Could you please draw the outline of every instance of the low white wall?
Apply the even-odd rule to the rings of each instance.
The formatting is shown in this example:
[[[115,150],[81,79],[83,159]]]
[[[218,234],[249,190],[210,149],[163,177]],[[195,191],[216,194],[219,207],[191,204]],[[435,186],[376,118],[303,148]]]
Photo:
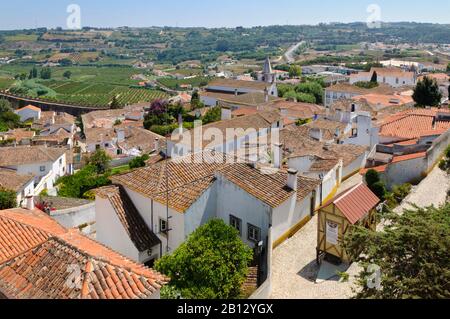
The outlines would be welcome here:
[[[50,216],[63,226],[67,228],[78,228],[81,226],[86,226],[88,227],[83,227],[82,232],[88,235],[95,232],[95,226],[92,225],[96,222],[95,209],[95,202],[91,203],[83,206],[65,209],[51,212]]]

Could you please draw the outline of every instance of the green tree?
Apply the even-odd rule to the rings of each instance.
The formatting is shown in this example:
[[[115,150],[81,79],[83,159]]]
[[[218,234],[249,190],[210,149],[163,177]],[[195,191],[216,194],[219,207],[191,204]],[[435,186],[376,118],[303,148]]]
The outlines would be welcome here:
[[[150,158],[148,154],[145,154],[139,157],[134,158],[129,164],[130,169],[141,168],[141,167],[145,167],[146,163],[146,161]]]
[[[307,83],[302,83],[298,84],[295,88],[296,93],[304,93],[313,95],[315,97],[316,101],[315,103],[322,104],[323,102],[324,90],[322,86],[319,83],[315,82],[305,82]]]
[[[70,79],[72,75],[72,72],[68,70],[69,71],[66,71],[63,73],[63,77],[67,79]]]
[[[371,78],[370,82],[373,83],[378,83],[378,76],[376,71],[374,71]]]
[[[194,91],[194,93],[192,95],[191,102],[191,106],[192,110],[193,110],[204,107],[204,105],[201,101],[200,96],[198,92],[199,91]]]
[[[286,99],[286,100],[293,101],[297,101],[297,98],[298,94],[293,90],[289,91],[288,91],[284,93],[282,97]]]
[[[97,174],[103,174],[107,172],[109,170],[110,166],[111,158],[105,151],[105,150],[100,149],[87,158],[87,164],[92,166],[95,167]]]
[[[111,182],[107,175],[98,174],[97,169],[94,165],[88,165],[73,175],[69,176],[65,176],[61,178],[56,182],[59,187],[58,195],[62,197],[75,198],[84,198],[91,199],[90,191],[97,188],[111,184]]]
[[[37,78],[38,76],[38,71],[36,67],[35,66],[30,70],[29,77],[27,78],[32,79]]]
[[[17,196],[15,192],[11,190],[8,190],[4,188],[0,188],[0,210],[10,209],[13,208],[17,207],[17,199],[16,201]]]
[[[116,96],[115,95],[110,103],[110,108],[113,109],[118,109],[122,108],[122,106],[119,102]]]
[[[387,194],[386,186],[385,185],[383,181],[382,181],[378,172],[372,169],[369,169],[365,175],[365,180],[367,185],[375,195],[381,199],[379,200],[384,200]]]
[[[309,103],[314,104],[318,101],[316,101],[316,97],[314,95],[306,93],[298,93],[296,96],[298,102]]]
[[[418,82],[414,91],[413,98],[417,105],[421,107],[430,106],[436,106],[440,105],[442,97],[442,93],[440,91],[437,81],[426,76],[422,80]]]
[[[447,72],[450,72],[450,63],[448,63],[447,68]]]
[[[287,92],[294,91],[295,91],[295,86],[294,86],[290,84],[278,84],[277,86],[279,97],[284,97],[284,96]]]
[[[47,67],[43,68],[42,67],[40,74],[41,79],[42,79],[46,80],[51,79],[52,75],[52,71],[51,68]]]
[[[246,278],[248,271],[248,266],[252,259],[252,250],[241,241],[237,230],[225,224],[222,220],[214,219],[197,229],[173,254],[165,256],[156,263],[155,269],[171,278],[168,289],[174,289],[180,293],[183,298],[192,299],[231,299],[240,297],[241,287]]]
[[[0,131],[7,131],[8,129],[12,129],[18,127],[20,124],[20,116],[14,113],[11,104],[8,100],[4,99],[0,99]]]
[[[216,122],[221,120],[221,108],[219,107],[213,107],[207,111],[202,120],[204,126],[205,125],[211,123]]]
[[[290,78],[299,77],[302,75],[302,68],[300,66],[296,65],[291,65],[289,69],[289,76]]]
[[[429,299],[450,299],[450,272],[449,268],[450,262],[450,203],[440,208],[431,207],[424,209],[416,208],[405,211],[401,214],[390,213],[385,216],[386,226],[382,232],[373,232],[361,227],[352,228],[345,240],[346,251],[365,269],[360,273],[358,282],[361,289],[355,298],[368,299],[414,299],[418,298]],[[369,288],[368,282],[372,277],[374,271],[369,269],[369,265],[377,265],[381,271],[381,284],[380,289]]]

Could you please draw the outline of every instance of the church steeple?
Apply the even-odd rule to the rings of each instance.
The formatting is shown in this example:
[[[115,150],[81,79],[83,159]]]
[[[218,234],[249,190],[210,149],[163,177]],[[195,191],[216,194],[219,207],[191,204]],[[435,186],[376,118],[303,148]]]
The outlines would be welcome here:
[[[275,75],[272,68],[271,62],[269,57],[267,57],[265,61],[262,74],[263,76],[263,81],[267,83],[274,83],[275,81]]]
[[[265,64],[264,63],[263,73],[266,74],[271,74],[273,73],[271,64],[270,59],[269,57],[266,57]]]

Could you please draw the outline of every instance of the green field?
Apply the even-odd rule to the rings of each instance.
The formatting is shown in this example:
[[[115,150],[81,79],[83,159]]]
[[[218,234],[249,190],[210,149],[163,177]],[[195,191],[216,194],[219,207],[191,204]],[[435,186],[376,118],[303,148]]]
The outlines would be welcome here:
[[[171,89],[176,90],[180,89],[180,85],[186,84],[191,85],[195,87],[205,86],[210,80],[210,78],[208,77],[198,77],[194,78],[181,80],[179,80],[172,78],[162,78],[158,79],[158,82],[167,87]]]
[[[52,68],[52,80],[42,80],[38,79],[35,81],[38,85],[48,88],[49,94],[40,97],[52,101],[72,103],[83,105],[96,106],[106,106],[116,97],[121,106],[143,102],[150,102],[156,99],[169,97],[167,94],[161,91],[135,87],[139,81],[130,79],[132,75],[139,73],[139,71],[129,67],[86,67],[74,66],[72,67],[56,67]],[[30,64],[10,64],[0,66],[0,89],[8,89],[15,82],[12,77],[19,74],[28,74],[32,67]],[[69,70],[72,74],[70,80],[63,77],[63,74]],[[31,81],[24,81],[22,85],[25,85]],[[33,93],[29,96],[35,97]]]
[[[139,88],[131,88],[127,86],[121,86],[112,84],[104,83],[78,82],[71,81],[61,82],[56,82],[55,81],[47,83],[48,87],[55,91],[57,93],[56,100],[85,105],[105,106],[111,102],[115,96],[121,105],[126,105],[144,102],[150,102],[159,98],[166,98],[168,95],[161,91]]]
[[[37,41],[38,37],[36,34],[16,34],[18,35],[6,36],[5,39],[6,41],[13,42],[24,41],[28,42],[32,42]]]
[[[1,78],[0,76],[0,90],[6,89],[10,87],[14,82],[14,79],[6,78]]]

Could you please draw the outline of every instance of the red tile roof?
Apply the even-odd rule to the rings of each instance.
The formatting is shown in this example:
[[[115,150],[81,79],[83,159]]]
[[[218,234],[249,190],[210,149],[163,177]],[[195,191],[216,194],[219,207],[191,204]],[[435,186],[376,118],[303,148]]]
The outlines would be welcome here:
[[[378,197],[363,183],[360,184],[342,193],[333,199],[328,203],[323,206],[325,207],[334,204],[344,215],[353,226],[355,224],[363,218],[373,209],[377,206],[380,201]]]
[[[423,136],[439,135],[450,129],[450,121],[436,121],[436,118],[439,113],[447,113],[447,111],[434,108],[432,109],[417,109],[410,111],[401,112],[393,115],[385,119],[380,126],[380,136],[391,137],[396,137],[408,139],[412,139],[419,138]]]
[[[37,107],[32,105],[28,105],[28,106],[23,107],[19,109],[17,109],[17,111],[21,111],[26,109],[30,109],[36,111],[41,111],[41,109]]]
[[[407,155],[395,156],[393,159],[392,163],[396,163],[404,161],[426,157],[427,152],[422,152],[418,153],[410,154]]]
[[[0,211],[0,293],[8,298],[27,299],[71,299],[90,298],[94,299],[139,298],[148,298],[169,280],[160,274],[144,266],[131,261],[106,247],[82,235],[76,230],[67,230],[44,213],[38,210],[30,211],[19,209]]]

